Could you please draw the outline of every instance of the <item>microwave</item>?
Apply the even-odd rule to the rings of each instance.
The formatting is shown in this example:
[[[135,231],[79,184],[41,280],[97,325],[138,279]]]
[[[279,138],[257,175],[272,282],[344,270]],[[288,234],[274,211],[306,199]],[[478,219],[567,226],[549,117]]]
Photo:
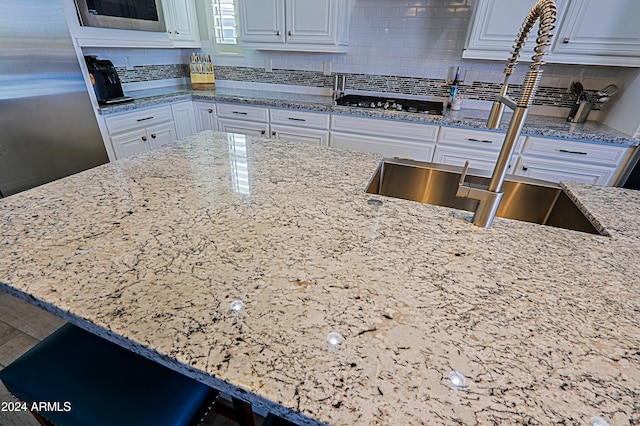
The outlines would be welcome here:
[[[147,31],[165,32],[165,25],[160,0],[76,0],[76,6],[81,26]]]

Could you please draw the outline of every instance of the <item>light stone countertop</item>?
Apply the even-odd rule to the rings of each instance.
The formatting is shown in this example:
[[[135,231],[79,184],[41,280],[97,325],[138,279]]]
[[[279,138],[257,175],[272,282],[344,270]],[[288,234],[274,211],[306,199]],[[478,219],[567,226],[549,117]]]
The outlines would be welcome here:
[[[461,424],[555,424],[588,425],[592,416],[604,416],[613,425],[640,424],[640,191],[566,183],[566,189],[610,235],[600,236],[497,218],[489,230],[470,225],[471,213],[368,194],[363,191],[381,159],[376,155],[324,147],[204,131],[167,148],[115,162],[0,200],[0,288],[157,361],[263,408],[304,424],[358,425]],[[453,368],[466,376],[467,387],[455,390],[447,378]],[[336,349],[329,348],[326,337],[332,330],[344,335],[344,343]],[[246,308],[235,314],[229,309],[233,300],[243,299]],[[383,206],[368,204],[369,199],[383,200]]]
[[[351,107],[333,105],[332,97],[284,92],[227,88],[221,88],[214,90],[193,90],[188,86],[179,86],[126,93],[136,99],[132,102],[100,108],[99,112],[104,115],[128,111],[186,100],[240,103],[290,109],[298,109],[356,116],[379,118],[487,130],[486,121],[489,114],[489,110],[469,109],[464,108],[459,111],[445,111],[444,116],[433,116],[422,114]],[[640,146],[640,140],[633,138],[603,124],[595,122],[578,123],[568,123],[563,118],[543,116],[529,115],[523,129],[523,134],[577,140],[594,143],[633,146]],[[510,113],[506,112],[499,130],[507,131]]]

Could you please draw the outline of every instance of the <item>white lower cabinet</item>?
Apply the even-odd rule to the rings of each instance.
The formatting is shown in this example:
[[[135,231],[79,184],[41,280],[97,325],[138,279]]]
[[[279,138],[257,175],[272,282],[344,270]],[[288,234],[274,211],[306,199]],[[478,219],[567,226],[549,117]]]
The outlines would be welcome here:
[[[438,163],[457,166],[464,166],[465,162],[469,160],[469,167],[486,171],[492,171],[495,167],[500,151],[504,142],[505,133],[497,131],[489,131],[461,128],[441,126],[434,155],[433,162]],[[517,143],[514,152],[518,152],[526,137],[520,137]],[[518,156],[513,156],[507,172],[510,173]]]
[[[615,168],[590,164],[580,163],[528,156],[520,156],[515,166],[516,174],[523,176],[554,182],[558,182],[562,180],[578,182],[599,185],[607,185],[611,180],[615,172]]]
[[[265,107],[244,105],[245,104],[236,104],[218,103],[216,106],[218,121],[218,130],[224,132],[242,134],[252,136],[269,136],[269,109]]]
[[[434,153],[433,162],[443,164],[458,166],[464,166],[467,160],[469,163],[469,167],[473,169],[477,169],[485,171],[493,171],[499,155],[499,151],[488,151],[477,149],[437,144]],[[514,155],[511,162],[508,166],[507,173],[512,173],[511,171],[515,164],[518,156]]]
[[[283,140],[299,141],[321,146],[328,146],[329,142],[329,131],[330,115],[326,113],[322,113],[296,110],[276,109],[270,109],[270,123],[271,137],[276,139]]]
[[[269,123],[252,122],[250,121],[219,118],[218,121],[218,130],[223,132],[241,134],[249,136],[268,136],[269,132]]]
[[[632,151],[631,147],[605,144],[599,144],[550,138],[529,136],[523,146],[515,168],[515,174],[556,182],[563,180],[573,181],[599,185],[612,185]]]
[[[199,132],[207,130],[218,130],[217,118],[216,109],[215,103],[195,101],[193,103],[194,118],[195,120],[196,131]]]
[[[137,110],[131,112],[109,115],[104,120],[108,131],[112,146],[117,158],[120,159],[166,145],[176,140],[177,136],[171,106],[167,105],[159,107]]]
[[[188,101],[174,104],[171,105],[172,113],[176,130],[177,139],[182,139],[197,132],[192,102]]]
[[[330,146],[366,152],[374,152],[389,157],[405,158],[421,161],[432,161],[439,126],[417,123],[411,123],[380,119],[356,117],[339,115],[332,115],[331,120]]]

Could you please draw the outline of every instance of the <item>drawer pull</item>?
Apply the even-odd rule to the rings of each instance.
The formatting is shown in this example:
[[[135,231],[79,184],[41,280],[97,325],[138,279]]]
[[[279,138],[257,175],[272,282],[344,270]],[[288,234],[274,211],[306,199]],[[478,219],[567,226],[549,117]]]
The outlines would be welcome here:
[[[577,151],[573,151],[561,149],[560,149],[557,151],[564,153],[576,154],[581,155],[588,155],[588,153],[584,152]]]
[[[529,168],[523,165],[522,168],[523,171],[527,171],[528,169]]]
[[[272,133],[272,136],[276,136],[276,131],[272,131],[271,135]]]
[[[151,136],[154,140],[156,138],[156,134],[154,133],[152,133]]]
[[[288,120],[297,121],[305,122],[307,120],[305,119],[292,117],[288,117]]]
[[[155,118],[152,116],[148,116],[150,117],[140,118],[142,119],[137,119],[138,122],[149,120]]]
[[[232,112],[234,114],[245,115],[249,114],[247,112],[233,111]]]
[[[261,130],[261,134],[263,135],[266,134],[266,130]]]
[[[141,137],[142,141],[147,141],[147,137],[145,136],[143,136]]]
[[[474,142],[489,143],[493,143],[493,141],[489,140],[485,140],[473,138],[466,138],[466,140]]]
[[[208,111],[208,113],[213,113],[213,109],[209,108]]]

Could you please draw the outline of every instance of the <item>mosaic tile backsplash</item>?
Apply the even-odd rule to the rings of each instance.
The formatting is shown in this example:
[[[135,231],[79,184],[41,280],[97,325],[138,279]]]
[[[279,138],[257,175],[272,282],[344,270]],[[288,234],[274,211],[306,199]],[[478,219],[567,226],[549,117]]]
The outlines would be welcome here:
[[[356,90],[425,96],[448,97],[449,85],[445,79],[437,79],[350,73],[343,73],[346,77],[347,90]],[[216,79],[221,80],[240,81],[299,86],[323,88],[330,88],[333,84],[333,75],[329,76],[313,71],[275,69],[270,73],[261,68],[222,66],[215,67]],[[158,65],[136,66],[131,70],[119,67],[116,68],[122,82],[124,83],[189,77],[189,69],[187,64],[174,64],[172,65]],[[565,88],[539,86],[533,105],[570,108],[575,99],[575,95],[569,94]],[[502,84],[475,81],[471,84],[460,84],[459,94],[468,99],[491,101],[499,92]],[[508,93],[516,98],[521,89],[521,84],[511,84]],[[599,109],[599,105],[595,104],[594,109]]]

